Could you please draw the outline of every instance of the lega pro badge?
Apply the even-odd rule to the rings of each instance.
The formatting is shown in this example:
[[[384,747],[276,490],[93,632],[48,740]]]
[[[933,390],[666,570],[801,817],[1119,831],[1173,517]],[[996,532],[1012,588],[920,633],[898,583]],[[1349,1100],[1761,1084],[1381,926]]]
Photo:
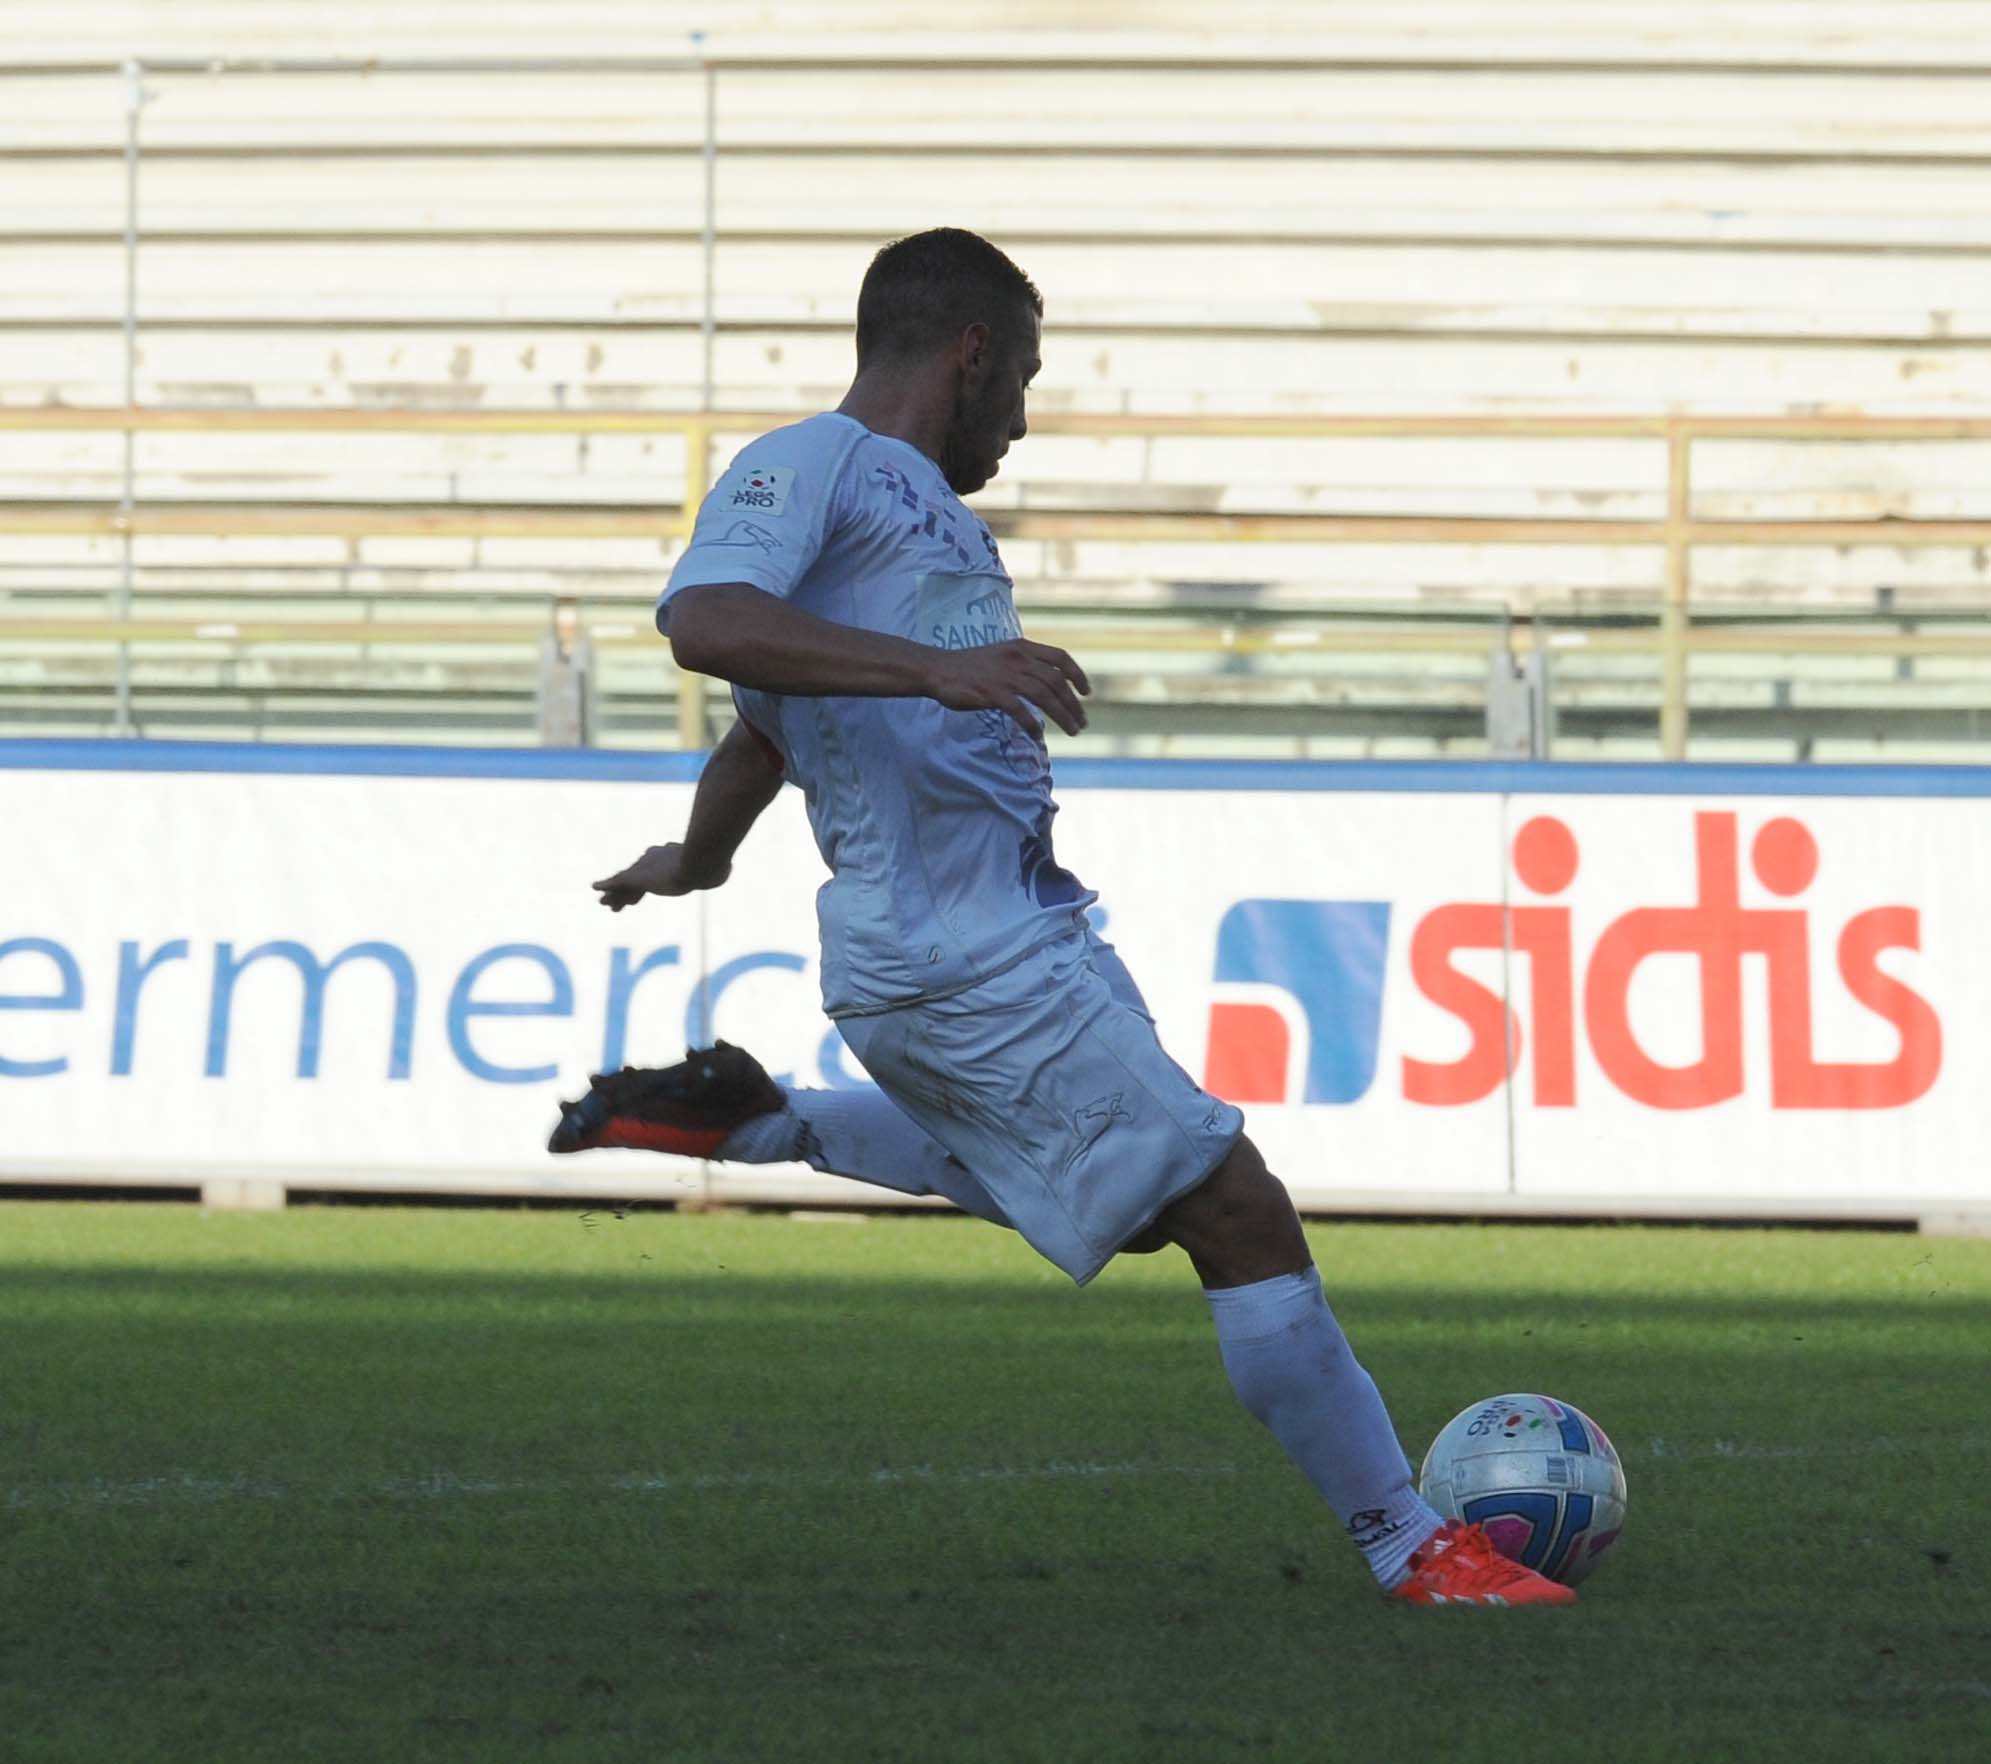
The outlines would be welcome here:
[[[746,468],[736,486],[730,505],[734,511],[778,515],[783,511],[795,478],[794,469],[788,467]]]

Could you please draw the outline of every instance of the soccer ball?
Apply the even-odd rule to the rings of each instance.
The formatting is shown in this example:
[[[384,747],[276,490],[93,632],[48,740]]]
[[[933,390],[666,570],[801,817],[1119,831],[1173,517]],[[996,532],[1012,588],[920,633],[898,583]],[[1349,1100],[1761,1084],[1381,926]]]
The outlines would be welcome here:
[[[1511,1394],[1489,1398],[1464,1410],[1445,1426],[1427,1451],[1420,1474],[1420,1493],[1444,1517],[1480,1525],[1498,1552],[1566,1585],[1582,1581],[1623,1528],[1627,1487],[1619,1460],[1606,1434],[1586,1415],[1569,1405],[1541,1395]]]

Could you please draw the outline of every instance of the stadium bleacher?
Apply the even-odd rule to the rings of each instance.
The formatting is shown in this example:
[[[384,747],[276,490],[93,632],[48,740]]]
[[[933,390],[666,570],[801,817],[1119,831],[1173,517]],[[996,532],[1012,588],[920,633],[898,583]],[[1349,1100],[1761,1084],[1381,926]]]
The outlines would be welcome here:
[[[549,63],[543,7],[444,0],[345,6],[193,0],[171,6],[24,4],[0,70],[0,415],[0,562],[0,730],[182,734],[531,741],[545,633],[594,633],[598,739],[624,745],[676,740],[678,677],[643,623],[678,540],[657,527],[685,498],[688,455],[672,432],[158,428],[131,438],[133,504],[156,519],[121,537],[126,435],[32,421],[61,406],[141,404],[175,409],[562,413],[815,410],[841,391],[856,279],[881,238],[943,221],[990,232],[1039,280],[1051,315],[1034,435],[985,497],[1035,631],[1080,642],[1103,691],[1091,751],[1396,754],[1485,750],[1488,654],[1507,629],[1553,646],[1560,754],[1659,754],[1666,437],[1293,433],[1302,418],[1733,415],[1972,418],[1981,428],[1934,438],[1697,439],[1691,511],[1697,520],[1877,522],[1870,539],[1694,546],[1690,750],[1696,757],[1981,757],[1991,729],[1991,535],[1908,545],[1900,522],[1991,520],[1991,214],[1991,4],[1571,4],[1240,5],[1144,4],[953,6],[936,34],[927,9],[889,0],[732,6],[575,0]],[[1633,543],[1423,537],[1417,519],[1624,522],[1648,530]],[[127,57],[148,62],[136,120],[138,251],[128,257]],[[1357,541],[1259,517],[1379,517],[1406,530]],[[1282,419],[1289,432],[1197,433],[1215,417]],[[1181,419],[1177,432],[1112,432],[1110,418]],[[107,643],[114,617],[175,634]],[[135,263],[135,348],[127,357],[127,267]]]

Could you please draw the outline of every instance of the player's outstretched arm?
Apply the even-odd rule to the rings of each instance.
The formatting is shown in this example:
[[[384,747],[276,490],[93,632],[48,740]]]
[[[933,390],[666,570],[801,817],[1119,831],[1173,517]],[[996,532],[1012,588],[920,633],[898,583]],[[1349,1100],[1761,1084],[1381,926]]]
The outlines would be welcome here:
[[[701,772],[683,841],[652,847],[625,869],[592,885],[613,912],[635,903],[647,894],[678,896],[719,886],[728,879],[734,854],[758,818],[779,791],[782,777],[744,721],[738,721],[721,741]]]
[[[999,709],[1034,731],[1035,722],[1025,706],[1033,706],[1071,735],[1080,732],[1087,720],[1080,698],[1091,690],[1081,666],[1064,650],[1022,639],[967,649],[945,650],[815,617],[747,583],[693,586],[682,590],[669,602],[668,634],[680,666],[755,689],[797,696],[930,697],[953,709]]]

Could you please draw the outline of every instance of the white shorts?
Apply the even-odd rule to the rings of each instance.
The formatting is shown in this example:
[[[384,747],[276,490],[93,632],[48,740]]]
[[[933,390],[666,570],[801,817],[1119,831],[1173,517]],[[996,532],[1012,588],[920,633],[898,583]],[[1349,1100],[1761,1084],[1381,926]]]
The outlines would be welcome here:
[[[1086,926],[1034,952],[1015,966],[957,995],[838,1022],[845,1042],[888,1097],[976,1177],[1026,1241],[1082,1285],[1171,1202],[1198,1186],[1226,1157],[1244,1129],[1241,1111],[1203,1091],[1163,1050],[1139,991],[1115,952]]]

